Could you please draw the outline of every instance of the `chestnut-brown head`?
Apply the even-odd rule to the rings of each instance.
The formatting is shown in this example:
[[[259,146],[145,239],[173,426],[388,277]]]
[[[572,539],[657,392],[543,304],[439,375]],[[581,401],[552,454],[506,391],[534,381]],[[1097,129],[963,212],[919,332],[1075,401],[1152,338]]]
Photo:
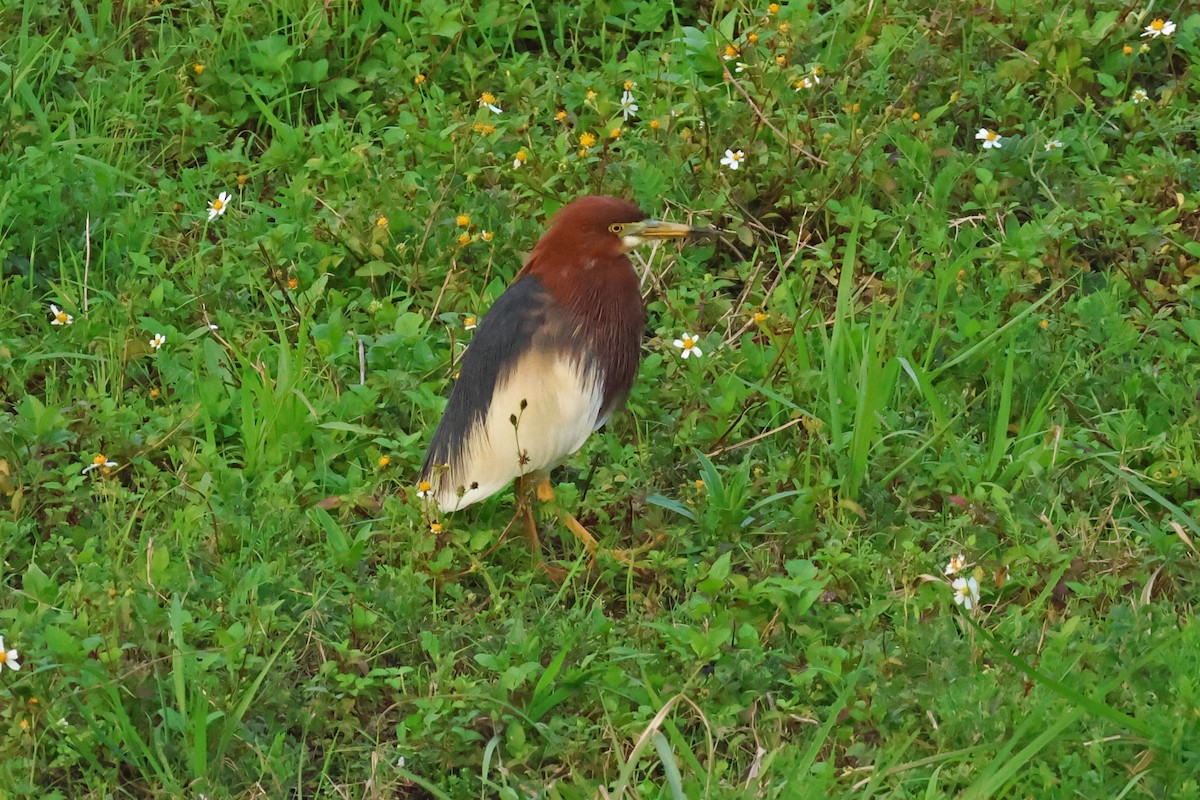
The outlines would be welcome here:
[[[523,272],[538,275],[549,287],[565,289],[580,282],[604,281],[613,278],[612,270],[630,270],[630,265],[626,253],[640,244],[657,239],[679,238],[703,231],[684,225],[651,219],[634,203],[612,196],[585,196],[562,207],[553,218],[549,229],[537,243]]]

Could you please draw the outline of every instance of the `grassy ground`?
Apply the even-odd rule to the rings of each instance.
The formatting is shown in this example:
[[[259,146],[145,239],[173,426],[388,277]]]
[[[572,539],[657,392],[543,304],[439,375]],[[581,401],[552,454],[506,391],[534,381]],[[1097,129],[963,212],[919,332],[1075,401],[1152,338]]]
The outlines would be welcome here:
[[[1200,787],[1200,625],[1193,621],[1200,570],[1200,173],[1196,164],[1200,16],[1175,6],[914,3],[725,4],[613,3],[350,3],[24,0],[0,10],[0,539],[2,562],[0,698],[0,798],[272,798],[1197,797]],[[666,537],[638,575],[607,562],[592,573],[574,541],[547,522],[549,556],[573,571],[561,588],[541,577],[509,525],[511,493],[430,526],[411,485],[470,327],[511,278],[555,207],[583,193],[633,196],[652,215],[727,228],[726,241],[644,253],[649,318],[643,366],[628,407],[559,472],[560,500],[613,547]],[[672,341],[694,332],[704,356],[683,360]]]

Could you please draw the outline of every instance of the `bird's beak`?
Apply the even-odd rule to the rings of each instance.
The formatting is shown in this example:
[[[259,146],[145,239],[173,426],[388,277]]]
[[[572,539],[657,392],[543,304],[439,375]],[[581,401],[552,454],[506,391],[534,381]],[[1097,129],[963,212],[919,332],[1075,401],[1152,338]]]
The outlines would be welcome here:
[[[696,228],[682,224],[650,219],[628,224],[623,233],[624,236],[632,236],[645,240],[667,239],[701,235],[707,235],[717,232],[709,228]]]

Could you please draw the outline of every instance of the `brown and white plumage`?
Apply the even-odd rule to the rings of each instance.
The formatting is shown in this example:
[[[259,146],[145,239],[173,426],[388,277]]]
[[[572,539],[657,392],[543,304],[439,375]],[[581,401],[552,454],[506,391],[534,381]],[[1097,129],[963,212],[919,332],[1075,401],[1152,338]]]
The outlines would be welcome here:
[[[637,371],[645,315],[636,275],[626,253],[645,239],[685,236],[693,230],[685,226],[651,220],[634,204],[614,197],[595,196],[578,199],[560,209],[515,280],[484,316],[462,360],[460,374],[432,440],[419,480],[429,499],[442,511],[456,510],[489,497],[523,474],[548,470],[576,451],[626,398]]]

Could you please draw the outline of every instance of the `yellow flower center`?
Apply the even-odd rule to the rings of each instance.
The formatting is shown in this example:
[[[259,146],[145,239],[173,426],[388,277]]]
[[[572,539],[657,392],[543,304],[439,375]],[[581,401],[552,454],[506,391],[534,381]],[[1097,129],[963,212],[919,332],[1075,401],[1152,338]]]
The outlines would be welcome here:
[[[470,242],[471,238],[469,234],[463,232],[458,238],[458,243],[464,246]]]
[[[767,314],[763,312],[756,312],[753,316],[753,320],[756,324],[760,324],[767,320]]]
[[[97,454],[94,458],[92,463],[97,466],[105,464],[108,460],[105,455],[101,454]]]
[[[610,135],[611,138],[615,139],[619,137],[621,132],[619,128],[615,128],[611,130]]]
[[[474,316],[467,316],[464,320],[464,326],[472,326],[477,324],[477,318]]]
[[[684,350],[691,349],[695,344],[695,340],[689,337],[684,337],[683,340]]]
[[[496,99],[494,95],[488,92],[483,92],[480,98],[480,102],[487,105],[493,105],[496,103]]]
[[[567,118],[567,114],[564,110],[559,110],[555,115],[555,120],[560,122],[565,120]]]
[[[596,136],[590,132],[586,132],[581,135],[579,141],[581,146],[585,148],[593,146],[596,142]]]
[[[727,59],[731,59],[737,56],[739,53],[738,49],[732,45],[727,45],[724,52]]]
[[[418,486],[419,491],[423,493],[431,491],[431,484],[427,481],[421,481]]]
[[[481,238],[485,241],[491,242],[494,237],[494,233],[490,231],[483,231],[481,234]]]
[[[217,211],[223,210],[225,203],[219,198],[217,198],[212,201],[212,208]]]
[[[1129,45],[1125,45],[1122,51],[1124,55],[1128,56],[1133,53],[1133,48]]]
[[[56,322],[57,321],[60,323],[65,324],[67,320],[68,316],[66,312],[60,311],[55,315]]]
[[[515,160],[522,162],[525,162],[527,159],[527,154],[525,150],[519,150],[515,156]]]
[[[201,63],[194,63],[193,68],[194,72],[198,75],[203,73],[205,69],[205,65]]]
[[[589,89],[586,94],[586,99],[590,101],[596,98],[597,94],[593,89]]]
[[[1154,30],[1160,33],[1163,29],[1166,22],[1162,19],[1156,19],[1152,21],[1150,27]]]
[[[390,457],[385,455],[378,458],[378,466],[383,467],[387,467],[390,463]]]
[[[988,130],[986,133],[986,137],[988,141],[993,141],[997,139],[998,135],[996,132]]]
[[[424,83],[427,79],[424,74],[419,74],[414,77],[414,82],[416,85],[420,85]]]
[[[636,85],[634,81],[630,80],[626,80],[623,85],[624,90],[628,91],[632,89]]]
[[[437,534],[442,531],[443,527],[440,523],[431,523],[430,529],[432,533]]]
[[[456,222],[457,226],[462,227],[466,227],[470,225],[470,217],[465,214],[461,214],[456,217]]]
[[[376,225],[381,228],[386,228],[389,223],[387,216],[379,216],[376,221]]]

